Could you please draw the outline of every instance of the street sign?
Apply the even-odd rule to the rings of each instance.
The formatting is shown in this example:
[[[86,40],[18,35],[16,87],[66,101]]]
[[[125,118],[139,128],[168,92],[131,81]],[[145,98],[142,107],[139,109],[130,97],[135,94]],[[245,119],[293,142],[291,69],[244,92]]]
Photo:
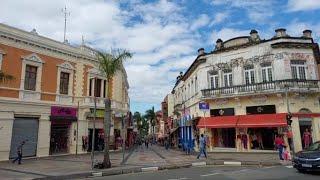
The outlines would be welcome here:
[[[209,110],[210,109],[209,104],[209,103],[204,102],[200,102],[199,105],[199,109],[203,111]]]

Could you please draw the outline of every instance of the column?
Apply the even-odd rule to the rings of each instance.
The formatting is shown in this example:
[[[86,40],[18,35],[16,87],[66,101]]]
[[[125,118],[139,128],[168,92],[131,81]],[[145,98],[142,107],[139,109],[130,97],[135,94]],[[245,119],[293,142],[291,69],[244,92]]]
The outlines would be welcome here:
[[[320,139],[320,117],[314,117],[312,121],[312,134],[313,142],[319,141]]]
[[[4,160],[8,160],[10,152],[11,145],[12,131],[13,126],[14,116],[13,112],[0,112],[0,152],[0,161]]]
[[[36,156],[39,157],[48,156],[49,154],[50,144],[51,122],[49,119],[49,114],[42,114],[39,120],[38,137],[37,153]]]
[[[297,152],[302,150],[301,136],[300,132],[299,121],[297,117],[292,117],[292,122],[291,126],[292,128],[293,138],[294,152]]]

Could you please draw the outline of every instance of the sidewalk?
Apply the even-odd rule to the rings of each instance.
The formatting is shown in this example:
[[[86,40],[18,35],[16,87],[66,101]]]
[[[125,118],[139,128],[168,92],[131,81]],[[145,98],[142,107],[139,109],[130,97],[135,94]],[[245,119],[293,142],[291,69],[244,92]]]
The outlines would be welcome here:
[[[121,152],[110,153],[113,168],[101,170],[95,170],[102,172],[106,175],[120,174],[134,172],[140,172],[149,167],[156,167],[156,169],[166,169],[184,167],[188,167],[195,163],[205,163],[208,165],[223,165],[225,161],[239,162],[243,165],[280,165],[277,154],[263,153],[256,154],[254,153],[210,153],[208,159],[200,158],[200,160],[196,159],[196,155],[186,155],[183,151],[169,149],[168,151],[163,147],[152,145],[148,149],[143,146],[126,153],[126,162],[121,166],[122,156]],[[41,178],[62,179],[84,177],[90,176],[93,171],[91,169],[91,163],[90,154],[85,154],[76,156],[74,155],[42,158],[38,159],[24,159],[21,165],[13,164],[10,162],[0,162],[0,177],[4,179],[26,179]],[[103,157],[102,152],[96,155],[95,159],[102,161]]]

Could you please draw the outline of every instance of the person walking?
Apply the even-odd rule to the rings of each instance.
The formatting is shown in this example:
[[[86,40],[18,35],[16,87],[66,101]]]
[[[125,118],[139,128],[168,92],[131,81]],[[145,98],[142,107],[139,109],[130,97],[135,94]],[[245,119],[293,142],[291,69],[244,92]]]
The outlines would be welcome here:
[[[148,146],[149,144],[148,139],[145,139],[145,146],[148,150]]]
[[[311,142],[311,134],[307,128],[306,128],[304,133],[303,134],[304,147],[306,150],[309,146]]]
[[[22,160],[22,150],[23,146],[25,143],[25,141],[22,141],[18,147],[17,150],[17,157],[11,162],[14,163],[15,163],[17,160],[19,165],[20,165]]]
[[[280,160],[284,160],[283,157],[284,142],[283,137],[282,139],[282,135],[277,135],[275,139],[275,144],[277,149],[279,153],[279,158]]]
[[[199,139],[199,146],[200,150],[198,155],[197,158],[198,160],[199,158],[203,152],[204,155],[206,159],[207,158],[206,149],[206,141],[203,134],[201,134],[201,137]]]

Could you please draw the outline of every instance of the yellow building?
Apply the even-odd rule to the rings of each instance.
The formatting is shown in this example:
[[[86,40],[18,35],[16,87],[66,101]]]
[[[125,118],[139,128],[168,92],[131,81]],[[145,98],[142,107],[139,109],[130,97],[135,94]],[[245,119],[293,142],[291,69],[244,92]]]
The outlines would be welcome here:
[[[241,151],[260,150],[274,150],[274,139],[276,135],[283,135],[288,147],[294,147],[297,152],[309,144],[308,141],[320,141],[319,86],[319,76],[317,67],[320,62],[318,45],[313,41],[310,30],[304,30],[300,37],[292,37],[287,34],[285,29],[277,29],[274,37],[267,39],[260,39],[257,31],[252,30],[249,36],[236,37],[223,42],[219,38],[213,51],[206,53],[203,48],[199,49],[197,58],[184,74],[177,77],[177,82],[172,92],[174,97],[175,110],[180,112],[181,116],[176,118],[181,121],[180,126],[192,127],[192,138],[196,144],[200,133],[206,134],[210,151],[219,150]],[[207,102],[211,108],[207,111],[199,111],[199,102]],[[287,114],[292,112],[292,129],[287,123]]]

